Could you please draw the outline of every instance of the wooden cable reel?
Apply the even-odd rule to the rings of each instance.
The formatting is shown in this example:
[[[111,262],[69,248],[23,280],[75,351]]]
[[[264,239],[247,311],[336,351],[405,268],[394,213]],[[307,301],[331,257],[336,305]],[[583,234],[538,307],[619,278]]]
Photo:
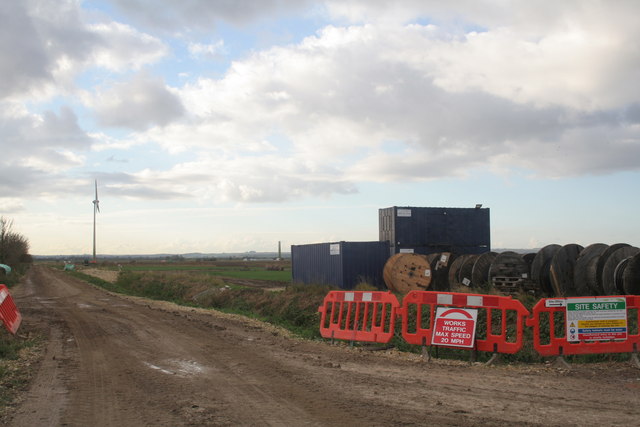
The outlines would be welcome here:
[[[392,256],[386,263],[383,270],[383,278],[388,289],[398,293],[405,294],[413,290],[424,290],[428,289],[431,283],[431,270],[430,263],[427,257],[428,256],[410,253],[402,253]]]
[[[383,269],[383,279],[388,289],[393,292],[398,292],[393,285],[393,279],[392,275],[393,267],[399,258],[402,254],[395,254],[387,260]]]

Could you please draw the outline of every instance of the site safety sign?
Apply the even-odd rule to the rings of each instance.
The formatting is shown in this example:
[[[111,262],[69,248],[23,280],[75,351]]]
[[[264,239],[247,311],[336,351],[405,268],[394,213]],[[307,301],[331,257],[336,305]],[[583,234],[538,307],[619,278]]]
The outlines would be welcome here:
[[[566,334],[567,340],[571,342],[584,341],[626,340],[628,331],[626,301],[623,297],[596,297],[592,298],[566,298],[566,324],[567,330]]]
[[[432,345],[462,347],[472,348],[474,346],[477,317],[477,309],[467,309],[447,307],[437,307],[432,339],[431,341]]]

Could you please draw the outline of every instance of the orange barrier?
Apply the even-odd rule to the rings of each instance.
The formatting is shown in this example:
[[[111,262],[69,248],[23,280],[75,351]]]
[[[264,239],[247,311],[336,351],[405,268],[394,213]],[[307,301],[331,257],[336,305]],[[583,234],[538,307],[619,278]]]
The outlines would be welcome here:
[[[567,334],[567,309],[565,305],[567,298],[550,298],[542,299],[534,306],[532,317],[527,320],[527,325],[533,328],[533,341],[535,350],[542,356],[554,356],[601,353],[608,353],[637,352],[640,348],[640,334],[638,330],[640,323],[640,296],[624,296],[592,297],[578,297],[568,298],[573,300],[588,299],[592,300],[602,298],[622,298],[626,299],[627,321],[625,326],[627,330],[626,339],[569,341]],[[635,333],[628,327],[630,325],[635,325]],[[542,335],[549,338],[543,340]],[[635,317],[635,321],[630,320]]]
[[[394,335],[395,325],[399,303],[396,297],[390,292],[375,291],[371,292],[361,291],[330,291],[325,298],[322,306],[317,309],[321,314],[320,332],[322,337],[346,340],[388,343]]]
[[[478,320],[476,331],[475,349],[489,352],[514,354],[522,348],[523,342],[525,320],[529,316],[529,312],[519,301],[506,296],[455,293],[447,292],[411,291],[404,297],[399,314],[402,319],[402,337],[410,344],[431,346],[432,341],[435,317],[437,306],[468,308],[478,308]]]
[[[0,319],[2,320],[5,327],[10,333],[15,335],[21,323],[22,317],[14,303],[6,285],[0,284]]]

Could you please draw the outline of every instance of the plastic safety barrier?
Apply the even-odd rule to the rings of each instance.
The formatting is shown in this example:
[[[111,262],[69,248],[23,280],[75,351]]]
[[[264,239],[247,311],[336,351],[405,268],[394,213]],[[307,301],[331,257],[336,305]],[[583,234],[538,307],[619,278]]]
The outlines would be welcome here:
[[[361,291],[330,291],[325,298],[322,306],[317,309],[321,314],[320,334],[325,338],[332,338],[345,340],[384,343],[388,343],[394,335],[395,325],[399,303],[395,295],[390,292],[375,291],[371,292]]]
[[[21,323],[22,317],[14,303],[6,285],[0,284],[0,317],[5,327],[10,333],[15,335]]]
[[[531,314],[519,301],[507,296],[484,295],[446,292],[412,291],[405,296],[399,313],[402,319],[402,336],[409,344],[431,346],[432,340],[436,310],[437,306],[467,308],[479,308],[476,330],[475,349],[488,352],[514,354],[522,348],[526,318]]]
[[[625,340],[593,340],[569,341],[566,335],[567,310],[564,303],[568,298],[550,298],[542,299],[534,306],[532,317],[527,320],[527,325],[533,328],[533,339],[534,349],[542,356],[555,356],[583,354],[637,352],[640,348],[640,332],[638,331],[640,323],[640,296],[625,295],[625,296],[581,297],[574,297],[570,299],[621,298],[626,299],[627,324],[635,327],[635,334],[630,327]]]

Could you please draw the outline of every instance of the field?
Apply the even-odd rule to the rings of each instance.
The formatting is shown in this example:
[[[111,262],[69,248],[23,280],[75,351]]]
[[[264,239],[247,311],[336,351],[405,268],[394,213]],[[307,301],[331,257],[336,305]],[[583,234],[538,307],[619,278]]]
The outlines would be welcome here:
[[[121,264],[120,271],[145,272],[159,272],[164,271],[200,273],[218,277],[278,282],[283,283],[287,283],[291,282],[291,265],[289,261],[216,261],[207,263],[149,263]],[[274,270],[279,267],[283,270]],[[274,269],[269,271],[270,267]]]

